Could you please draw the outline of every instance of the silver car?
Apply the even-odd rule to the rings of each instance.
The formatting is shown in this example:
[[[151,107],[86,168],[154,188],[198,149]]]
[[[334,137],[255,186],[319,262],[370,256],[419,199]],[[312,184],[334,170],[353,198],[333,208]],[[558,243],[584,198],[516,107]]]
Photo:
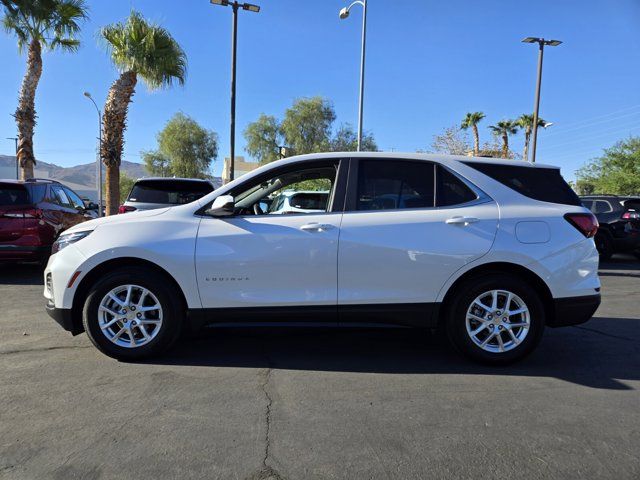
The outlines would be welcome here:
[[[119,206],[119,213],[125,213],[138,210],[148,210],[190,203],[213,191],[215,187],[211,180],[179,178],[160,178],[144,178],[137,180],[123,205]]]

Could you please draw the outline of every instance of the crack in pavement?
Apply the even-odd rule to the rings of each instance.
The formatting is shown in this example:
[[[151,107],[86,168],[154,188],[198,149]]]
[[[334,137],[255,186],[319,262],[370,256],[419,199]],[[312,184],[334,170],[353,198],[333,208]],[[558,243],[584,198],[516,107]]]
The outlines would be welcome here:
[[[0,355],[5,355],[23,353],[48,351],[59,350],[80,349],[91,348],[91,346],[83,345],[79,345],[75,346],[56,346],[36,348],[28,349],[29,348],[24,349],[20,349],[8,350],[0,351]]]
[[[269,463],[271,441],[270,437],[271,429],[271,412],[273,404],[273,399],[270,394],[268,388],[273,370],[267,355],[265,354],[267,361],[267,368],[262,370],[260,374],[263,378],[261,385],[261,389],[266,399],[265,416],[264,455],[262,461],[262,468],[254,474],[248,477],[249,480],[285,480],[278,471],[273,468]]]

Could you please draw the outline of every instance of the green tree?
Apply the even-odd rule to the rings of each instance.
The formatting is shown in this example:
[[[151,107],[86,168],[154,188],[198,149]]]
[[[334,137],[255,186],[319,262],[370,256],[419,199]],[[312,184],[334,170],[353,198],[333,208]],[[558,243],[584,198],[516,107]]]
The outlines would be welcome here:
[[[330,142],[330,150],[336,152],[348,152],[357,150],[357,134],[349,123],[341,124]],[[361,147],[361,151],[378,151],[378,147],[372,134],[363,131]]]
[[[243,133],[246,143],[245,149],[250,156],[256,159],[261,163],[268,163],[276,160],[280,158],[280,153],[279,148],[283,143],[283,138],[280,123],[276,117],[269,115],[261,114],[258,120],[249,124],[246,128]]]
[[[640,137],[635,136],[618,142],[613,146],[604,150],[603,155],[590,161],[576,172],[577,181],[576,186],[580,193],[588,193],[628,195],[640,195]]]
[[[512,120],[501,120],[494,125],[488,126],[492,131],[494,135],[501,137],[502,143],[502,154],[503,158],[510,158],[509,143],[509,135],[517,134],[518,127],[517,123]]]
[[[466,114],[460,128],[464,130],[471,128],[473,133],[474,140],[474,144],[473,153],[476,157],[479,154],[480,144],[478,128],[477,126],[480,121],[485,118],[485,114],[482,112],[470,112]]]
[[[124,172],[120,172],[119,181],[119,190],[118,205],[123,204],[126,200],[134,185],[136,181],[134,178],[130,177]],[[106,191],[106,180],[103,186],[103,191]]]
[[[249,124],[243,132],[246,143],[245,149],[248,154],[262,163],[266,163],[279,159],[281,155],[280,147],[284,145],[287,149],[287,156],[294,154],[303,154],[330,151],[355,151],[357,147],[357,136],[350,124],[342,124],[332,137],[332,130],[336,115],[330,102],[320,97],[296,99],[292,106],[286,110],[284,121],[280,121],[274,116],[262,114],[256,121]],[[372,133],[364,133],[362,140],[362,151],[377,151],[378,147]]]
[[[106,166],[106,214],[110,215],[117,212],[117,205],[114,200],[120,198],[119,185],[119,171],[123,148],[128,106],[135,92],[135,88],[139,75],[150,90],[170,86],[176,81],[180,84],[184,84],[186,73],[186,55],[167,30],[149,22],[133,10],[125,23],[119,22],[102,28],[100,32],[116,68],[121,72],[119,77],[110,88],[104,109],[103,122],[103,141],[101,147],[101,158]]]
[[[525,137],[523,153],[523,160],[528,161],[528,154],[530,139],[532,133],[534,121],[534,114],[522,114],[516,121],[518,126],[523,129]],[[546,128],[550,123],[538,117],[538,127]]]
[[[297,99],[290,108],[286,110],[284,119],[281,124],[281,129],[286,145],[291,148],[297,154],[324,152],[330,150],[331,128],[336,116],[332,104],[327,100],[319,97]]]
[[[75,37],[80,29],[80,22],[86,19],[88,10],[83,0],[0,0],[4,11],[2,22],[6,31],[17,36],[19,51],[27,50],[27,67],[20,91],[17,108],[14,115],[19,133],[19,139],[17,156],[20,166],[22,179],[33,178],[33,172],[36,161],[34,153],[33,136],[36,121],[35,98],[36,92],[42,72],[42,47],[51,50],[76,51],[80,43]]]
[[[174,115],[157,135],[158,150],[143,153],[143,158],[149,172],[157,175],[182,177],[187,178],[207,178],[211,176],[210,169],[212,162],[216,159],[218,152],[218,138],[216,133],[201,126],[189,116],[179,112]]]
[[[145,168],[148,173],[153,176],[165,177],[166,176],[172,176],[170,168],[170,160],[167,156],[156,150],[151,151],[144,151],[140,153],[145,164]]]

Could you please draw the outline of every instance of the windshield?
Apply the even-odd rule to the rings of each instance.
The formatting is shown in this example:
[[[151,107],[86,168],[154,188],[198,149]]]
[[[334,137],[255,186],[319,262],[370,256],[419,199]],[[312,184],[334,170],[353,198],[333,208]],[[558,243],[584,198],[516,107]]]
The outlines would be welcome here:
[[[128,198],[128,202],[151,203],[167,204],[176,205],[190,203],[213,191],[213,186],[207,182],[200,182],[184,180],[147,180],[137,182],[131,191]]]

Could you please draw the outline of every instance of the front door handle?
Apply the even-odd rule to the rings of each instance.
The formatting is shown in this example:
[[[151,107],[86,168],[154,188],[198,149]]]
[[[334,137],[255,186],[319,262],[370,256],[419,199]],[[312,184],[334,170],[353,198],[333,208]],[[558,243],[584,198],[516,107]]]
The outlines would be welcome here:
[[[300,227],[300,229],[304,231],[315,232],[320,232],[328,230],[335,228],[333,225],[327,224],[321,224],[313,222],[313,223],[306,224]]]
[[[447,224],[456,225],[460,225],[465,226],[479,221],[479,219],[475,217],[458,216],[454,216],[454,217],[447,219],[446,222]]]

